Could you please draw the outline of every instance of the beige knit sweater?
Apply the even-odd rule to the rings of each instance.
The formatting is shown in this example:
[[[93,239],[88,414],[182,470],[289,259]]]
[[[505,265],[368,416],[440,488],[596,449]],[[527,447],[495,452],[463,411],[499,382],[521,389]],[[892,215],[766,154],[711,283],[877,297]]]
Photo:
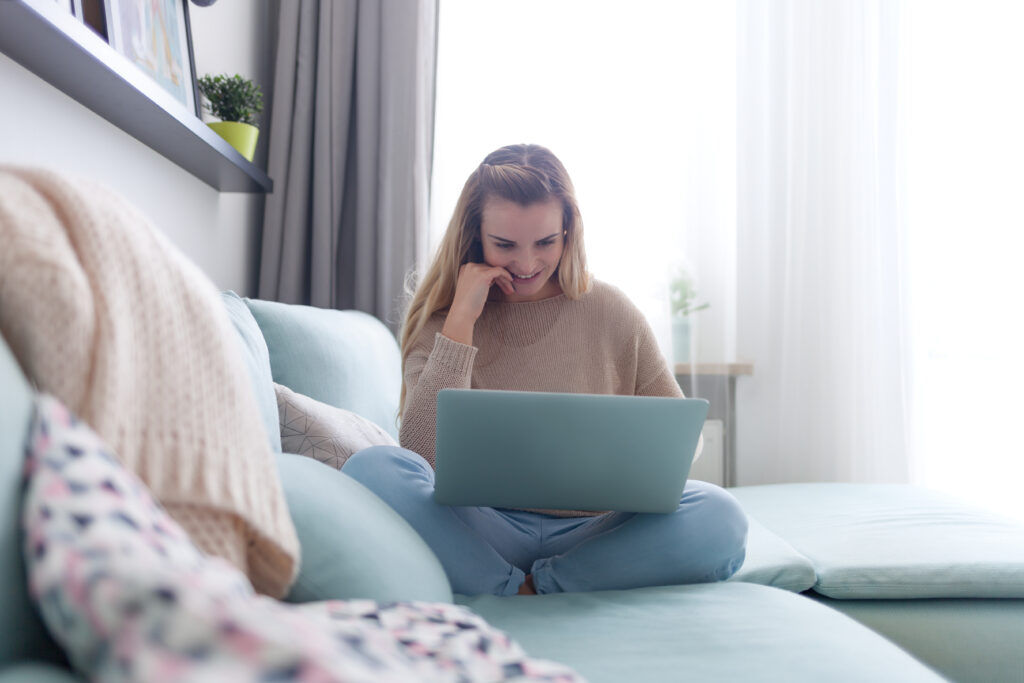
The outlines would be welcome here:
[[[124,466],[136,473],[203,551],[226,558],[247,573],[257,590],[276,597],[284,596],[297,571],[299,547],[254,396],[227,316],[214,285],[140,214],[120,198],[91,183],[40,170],[0,167],[0,330],[28,376],[39,389],[57,396],[107,440]]]
[[[415,342],[405,364],[407,393],[400,430],[400,445],[422,455],[433,467],[435,455],[436,393],[443,388],[472,388],[529,391],[684,397],[644,316],[619,289],[596,280],[590,291],[575,301],[561,295],[536,302],[516,303],[487,302],[473,330],[474,347],[458,343],[440,334],[447,314],[443,312],[433,316]],[[543,510],[548,514],[563,516],[581,516],[597,514],[592,512]]]

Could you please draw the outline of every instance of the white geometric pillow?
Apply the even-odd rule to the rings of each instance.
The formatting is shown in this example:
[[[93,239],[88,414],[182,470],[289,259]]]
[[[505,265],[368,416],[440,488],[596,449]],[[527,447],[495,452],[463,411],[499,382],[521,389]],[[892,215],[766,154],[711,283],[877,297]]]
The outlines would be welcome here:
[[[375,423],[352,412],[334,407],[293,391],[287,387],[274,383],[279,412],[282,452],[308,456],[339,470],[353,453],[368,447],[380,445],[398,446],[394,439]]]

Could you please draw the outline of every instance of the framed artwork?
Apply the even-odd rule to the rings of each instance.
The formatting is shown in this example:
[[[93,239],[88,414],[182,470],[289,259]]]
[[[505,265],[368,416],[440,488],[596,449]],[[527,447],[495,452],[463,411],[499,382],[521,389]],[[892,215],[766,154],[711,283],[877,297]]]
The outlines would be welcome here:
[[[131,61],[177,99],[192,113],[199,117],[199,106],[187,0],[107,0],[106,16],[109,42],[112,47]]]

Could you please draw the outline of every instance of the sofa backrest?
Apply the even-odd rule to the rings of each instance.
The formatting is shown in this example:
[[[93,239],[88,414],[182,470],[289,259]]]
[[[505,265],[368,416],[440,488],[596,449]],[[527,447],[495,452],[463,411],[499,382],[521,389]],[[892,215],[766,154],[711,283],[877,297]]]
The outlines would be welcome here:
[[[372,421],[397,439],[397,419],[401,379],[401,362],[398,344],[390,330],[376,318],[360,311],[325,309],[253,299],[244,299],[260,327],[269,352],[273,381],[324,403],[353,412]]]
[[[222,300],[238,337],[240,352],[252,384],[254,392],[271,448],[277,454],[282,451],[279,413],[273,383],[268,349],[260,328],[244,300],[233,291],[224,291],[222,295]]]
[[[42,659],[61,662],[63,654],[49,636],[29,598],[22,551],[22,537],[20,520],[23,478],[24,451],[33,413],[33,392],[5,341],[0,336],[0,635],[0,668],[27,659]]]

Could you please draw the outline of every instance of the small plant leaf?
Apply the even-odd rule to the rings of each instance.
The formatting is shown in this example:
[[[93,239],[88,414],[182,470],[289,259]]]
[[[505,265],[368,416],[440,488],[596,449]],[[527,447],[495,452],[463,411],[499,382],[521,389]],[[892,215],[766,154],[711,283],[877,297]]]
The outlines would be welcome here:
[[[207,100],[204,104],[205,108],[223,121],[234,121],[256,125],[256,115],[263,110],[263,93],[259,86],[237,74],[231,77],[226,74],[214,75],[206,74],[198,80],[199,90]]]
[[[679,270],[670,282],[670,303],[671,311],[674,316],[680,316],[684,317],[710,307],[709,302],[696,303],[697,293],[693,280],[685,270]]]

